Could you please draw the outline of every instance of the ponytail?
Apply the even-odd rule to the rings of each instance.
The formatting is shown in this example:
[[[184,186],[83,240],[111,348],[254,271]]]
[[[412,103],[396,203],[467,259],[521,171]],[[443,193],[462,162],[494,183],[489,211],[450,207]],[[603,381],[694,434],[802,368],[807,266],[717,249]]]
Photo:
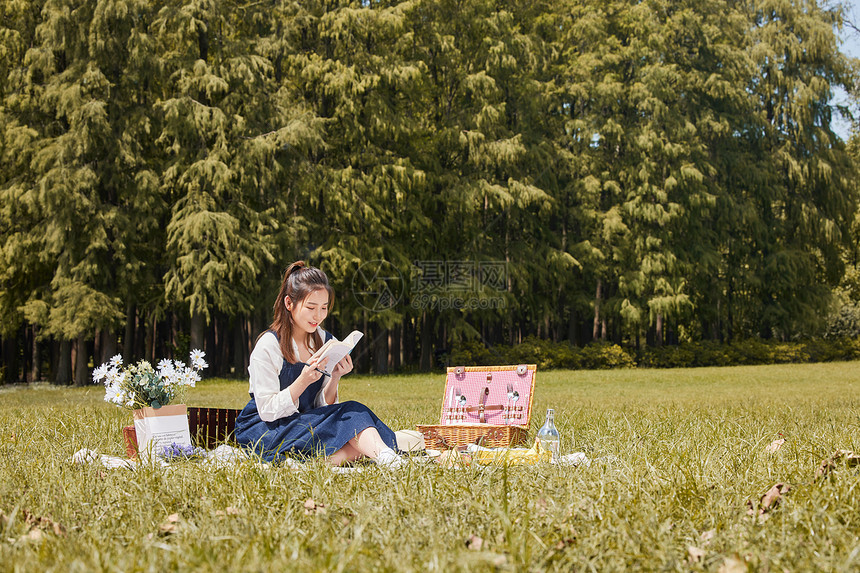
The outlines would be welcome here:
[[[304,261],[296,261],[288,266],[284,273],[280,290],[273,306],[273,321],[269,327],[278,337],[282,354],[288,362],[295,363],[300,359],[295,355],[292,344],[293,332],[292,314],[286,309],[286,298],[290,300],[293,306],[301,304],[308,295],[315,291],[325,289],[328,293],[330,305],[333,298],[333,291],[324,272],[314,267],[307,266]],[[305,343],[318,349],[322,344],[322,340],[318,332],[309,335]]]

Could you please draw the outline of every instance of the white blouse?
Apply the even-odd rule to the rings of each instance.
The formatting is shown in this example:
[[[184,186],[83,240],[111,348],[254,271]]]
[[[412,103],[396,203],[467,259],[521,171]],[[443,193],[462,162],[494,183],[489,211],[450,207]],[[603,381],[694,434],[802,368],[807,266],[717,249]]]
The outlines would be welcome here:
[[[298,404],[293,401],[289,387],[281,391],[279,377],[285,359],[281,352],[278,340],[274,333],[269,331],[263,334],[255,345],[250,357],[250,364],[248,369],[250,377],[249,390],[254,397],[260,418],[264,421],[270,422],[280,418],[287,417],[298,412]],[[314,400],[314,407],[320,407],[326,405],[324,396],[325,384]],[[318,327],[318,332],[324,341],[325,333]],[[298,356],[296,344],[292,340],[294,353]]]

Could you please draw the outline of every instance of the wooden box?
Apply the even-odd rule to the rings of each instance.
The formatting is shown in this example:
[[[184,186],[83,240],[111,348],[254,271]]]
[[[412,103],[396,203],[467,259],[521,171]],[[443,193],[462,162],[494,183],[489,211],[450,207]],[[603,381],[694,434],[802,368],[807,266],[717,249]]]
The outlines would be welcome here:
[[[533,401],[536,365],[500,366],[448,367],[439,425],[417,425],[417,430],[423,434],[426,448],[443,450],[461,448],[473,442],[486,447],[505,447],[527,443]]]
[[[192,442],[195,446],[211,449],[222,443],[231,441],[235,426],[235,420],[241,410],[236,409],[216,408],[188,407],[189,428]],[[134,426],[126,426],[122,429],[127,454],[129,458],[136,459],[138,450],[137,438]]]

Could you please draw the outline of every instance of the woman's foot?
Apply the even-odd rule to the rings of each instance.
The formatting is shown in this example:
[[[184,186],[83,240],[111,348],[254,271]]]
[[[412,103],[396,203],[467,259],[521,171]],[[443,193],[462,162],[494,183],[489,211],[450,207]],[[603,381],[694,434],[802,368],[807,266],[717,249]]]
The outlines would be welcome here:
[[[388,469],[398,469],[406,465],[408,461],[400,457],[392,448],[383,448],[375,459],[375,463],[381,467]]]

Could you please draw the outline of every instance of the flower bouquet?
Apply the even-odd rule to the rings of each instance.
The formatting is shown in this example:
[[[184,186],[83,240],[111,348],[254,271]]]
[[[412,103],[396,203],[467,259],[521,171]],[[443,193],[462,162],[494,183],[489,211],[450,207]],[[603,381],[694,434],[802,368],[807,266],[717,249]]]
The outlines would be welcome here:
[[[199,371],[208,366],[204,360],[205,354],[198,349],[190,353],[190,367],[179,361],[161,360],[155,369],[148,361],[142,360],[135,364],[124,367],[122,358],[119,354],[93,371],[93,381],[105,385],[105,400],[118,406],[133,411],[134,429],[137,445],[136,450],[147,454],[150,459],[165,447],[175,444],[191,447],[191,442],[186,407],[183,403],[185,393],[189,387],[194,387],[200,379]],[[127,444],[127,448],[131,454],[135,451]]]
[[[177,444],[175,442],[168,446],[163,446],[161,452],[158,453],[165,461],[184,460],[188,460],[202,457],[206,454],[202,448]]]

